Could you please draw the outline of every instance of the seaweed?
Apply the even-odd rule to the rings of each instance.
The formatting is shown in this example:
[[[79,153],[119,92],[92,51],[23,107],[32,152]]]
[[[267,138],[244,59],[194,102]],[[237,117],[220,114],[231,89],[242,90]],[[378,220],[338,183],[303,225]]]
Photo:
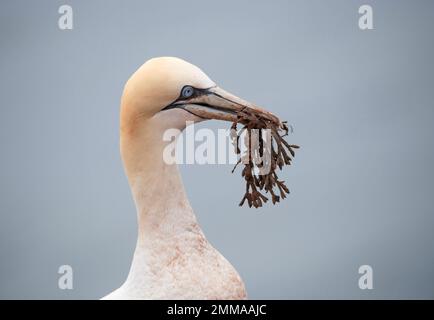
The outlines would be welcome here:
[[[295,155],[295,149],[299,149],[299,145],[289,144],[283,138],[288,135],[289,128],[286,121],[282,122],[274,120],[273,118],[265,117],[251,109],[247,110],[245,109],[237,113],[237,120],[231,125],[231,136],[235,151],[240,157],[233,169],[232,173],[236,170],[237,166],[242,163],[245,167],[240,172],[246,183],[246,187],[245,194],[238,206],[243,206],[246,201],[249,207],[259,208],[270,199],[264,194],[270,194],[273,205],[285,198],[290,191],[283,180],[279,180],[276,171],[281,169],[287,165],[289,166]],[[242,153],[240,146],[240,139],[244,132],[244,143],[245,151]],[[239,124],[243,125],[242,129],[238,131],[237,128]]]

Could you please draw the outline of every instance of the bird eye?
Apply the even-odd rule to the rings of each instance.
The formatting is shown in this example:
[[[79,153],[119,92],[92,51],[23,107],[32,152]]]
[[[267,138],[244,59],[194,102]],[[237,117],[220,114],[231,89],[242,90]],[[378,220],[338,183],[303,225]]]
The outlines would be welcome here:
[[[181,94],[183,98],[187,98],[191,97],[194,93],[194,88],[190,86],[186,86],[182,88]]]

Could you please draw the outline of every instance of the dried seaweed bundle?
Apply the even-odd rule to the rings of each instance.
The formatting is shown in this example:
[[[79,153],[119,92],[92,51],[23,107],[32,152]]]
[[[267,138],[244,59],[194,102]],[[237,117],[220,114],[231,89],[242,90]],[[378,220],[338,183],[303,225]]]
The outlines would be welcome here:
[[[295,155],[294,149],[299,149],[298,145],[290,145],[283,139],[288,133],[288,127],[286,122],[281,122],[273,118],[267,118],[262,116],[258,113],[239,111],[237,114],[237,120],[232,124],[231,131],[231,136],[235,151],[240,157],[232,172],[232,174],[241,162],[244,166],[242,174],[246,182],[246,192],[238,206],[242,206],[247,199],[248,206],[257,208],[262,206],[268,199],[263,193],[270,193],[273,205],[286,197],[289,191],[283,180],[278,179],[276,172],[277,168],[282,170],[283,166],[291,164],[292,159]],[[246,151],[241,155],[240,142],[240,137],[245,133],[244,144]],[[237,128],[238,124],[245,125],[238,133]]]

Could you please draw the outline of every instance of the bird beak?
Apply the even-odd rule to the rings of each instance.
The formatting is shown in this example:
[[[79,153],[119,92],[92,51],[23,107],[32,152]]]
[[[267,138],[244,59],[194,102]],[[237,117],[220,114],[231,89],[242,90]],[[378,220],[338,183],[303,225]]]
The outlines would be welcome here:
[[[276,116],[269,112],[226,91],[216,86],[206,89],[195,89],[195,95],[185,100],[179,99],[170,105],[163,109],[164,110],[175,108],[180,108],[195,115],[204,119],[215,119],[234,122],[238,119],[238,114],[241,113],[253,114],[259,117],[270,121],[280,126],[280,121]]]

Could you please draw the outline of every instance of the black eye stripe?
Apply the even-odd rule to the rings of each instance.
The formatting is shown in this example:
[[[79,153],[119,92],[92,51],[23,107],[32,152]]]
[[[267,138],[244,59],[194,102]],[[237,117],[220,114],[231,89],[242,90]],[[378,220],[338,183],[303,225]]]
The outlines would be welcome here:
[[[214,86],[206,88],[196,88],[190,85],[185,85],[181,90],[179,97],[174,101],[170,104],[161,110],[168,110],[174,108],[178,106],[177,104],[178,102],[182,103],[182,101],[187,101],[191,99],[195,98],[199,96],[212,93],[210,90],[216,86]],[[189,88],[188,93],[186,97],[182,94],[185,93],[186,88]],[[192,89],[192,94],[190,94],[190,89],[191,91]],[[188,96],[189,93],[190,95]]]
[[[216,86],[205,88],[196,88],[190,85],[185,85],[181,90],[181,91],[180,95],[176,101],[185,100],[189,99],[205,94],[209,93],[209,89],[210,89]]]

